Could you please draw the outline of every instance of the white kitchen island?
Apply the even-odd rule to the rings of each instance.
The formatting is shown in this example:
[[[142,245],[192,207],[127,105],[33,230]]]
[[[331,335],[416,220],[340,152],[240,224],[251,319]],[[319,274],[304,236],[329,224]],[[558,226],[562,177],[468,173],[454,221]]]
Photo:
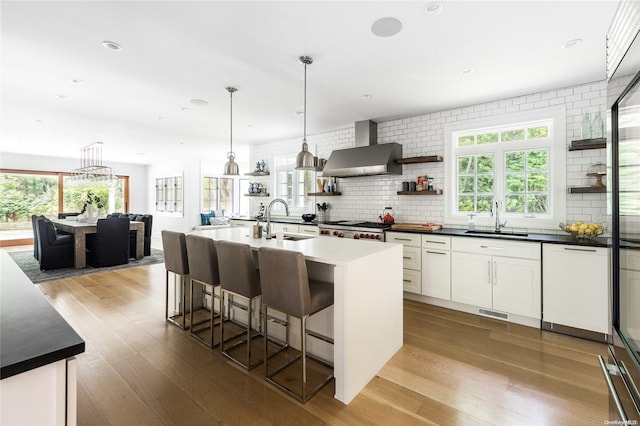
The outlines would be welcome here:
[[[294,241],[287,240],[281,241],[252,238],[250,228],[227,228],[218,230],[196,231],[192,233],[218,240],[226,240],[249,244],[252,248],[273,247],[299,251],[305,255],[310,276],[334,283],[334,307],[326,310],[333,313],[330,318],[322,318],[322,313],[318,314],[323,324],[309,322],[310,327],[317,327],[334,335],[333,355],[335,384],[335,398],[348,405],[401,347],[403,343],[403,278],[402,246],[397,244],[324,237],[311,238]]]

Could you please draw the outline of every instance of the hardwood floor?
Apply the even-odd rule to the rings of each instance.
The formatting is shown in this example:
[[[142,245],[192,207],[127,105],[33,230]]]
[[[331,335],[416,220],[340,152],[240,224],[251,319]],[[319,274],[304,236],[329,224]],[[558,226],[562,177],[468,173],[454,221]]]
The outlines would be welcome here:
[[[189,337],[188,333],[164,322],[164,264],[159,264],[72,278],[38,285],[54,306],[86,341],[86,352],[78,357],[78,419],[80,425],[212,425],[216,424],[243,425],[321,425],[400,425],[423,424],[458,425],[513,425],[604,424],[608,412],[606,387],[595,356],[606,353],[606,345],[405,300],[404,327],[404,346],[348,407],[332,398],[333,388],[330,384],[305,405],[293,401],[263,381],[261,366],[249,373]]]

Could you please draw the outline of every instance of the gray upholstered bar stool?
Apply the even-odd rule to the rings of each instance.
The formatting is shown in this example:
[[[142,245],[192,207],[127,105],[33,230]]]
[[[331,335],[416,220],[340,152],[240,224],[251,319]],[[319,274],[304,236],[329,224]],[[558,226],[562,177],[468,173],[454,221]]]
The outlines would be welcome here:
[[[188,234],[186,237],[186,242],[190,275],[190,334],[200,342],[211,348],[217,345],[214,338],[214,326],[220,324],[215,322],[215,318],[220,316],[215,314],[215,288],[220,284],[217,253],[213,239],[197,235]],[[207,309],[199,306],[197,310],[194,310],[194,298],[198,297],[199,292],[194,293],[194,283],[200,284],[203,290],[210,289],[211,293],[211,307],[207,318],[203,320],[194,320],[194,314]],[[211,330],[209,339],[203,338],[199,333],[207,329]]]
[[[333,366],[322,360],[307,353],[307,333],[333,344],[333,339],[306,330],[306,323],[309,317],[334,304],[334,284],[309,279],[304,256],[299,252],[274,248],[262,247],[258,250],[258,256],[262,290],[263,307],[262,311],[263,323],[265,367],[265,380],[289,395],[304,403],[333,378]],[[290,351],[288,341],[288,328],[286,343],[278,342],[270,338],[268,332],[268,311],[269,307],[286,314],[300,319],[301,333],[301,347],[298,355],[283,363],[272,372],[269,371],[269,360],[285,350]],[[313,359],[326,370],[321,374],[315,386],[307,384],[308,368],[308,358]],[[291,385],[287,386],[286,382],[291,382],[291,375],[285,376],[293,365],[301,360],[301,369],[300,392],[294,391]],[[280,346],[274,353],[268,354],[269,342],[276,343]],[[279,381],[279,373],[283,373]]]
[[[163,250],[166,273],[165,315],[166,320],[182,329],[186,329],[186,321],[187,293],[186,284],[189,273],[189,267],[187,257],[187,251],[184,233],[163,230],[161,234],[162,238]],[[173,310],[172,314],[169,314],[169,273],[171,272],[180,277],[180,296],[181,300],[177,310]]]
[[[260,304],[257,299],[261,294],[260,280],[252,249],[249,245],[221,240],[216,242],[220,279],[220,309],[221,315],[220,338],[220,346],[221,354],[249,370],[262,363],[262,359],[252,359],[252,339],[262,336],[259,330],[254,332],[251,325],[254,311],[252,305],[257,304],[260,313]],[[235,308],[239,308],[247,312],[247,322],[246,326],[240,323],[231,315]],[[225,336],[225,329],[230,329],[224,325],[230,322],[239,326],[242,330],[231,336]],[[248,301],[246,307],[235,303],[235,297],[241,297]],[[245,347],[244,356],[239,356],[243,353],[238,349],[241,345]],[[229,314],[226,321],[224,316],[228,308]],[[242,335],[243,339],[237,340]],[[224,305],[227,298],[228,303]]]

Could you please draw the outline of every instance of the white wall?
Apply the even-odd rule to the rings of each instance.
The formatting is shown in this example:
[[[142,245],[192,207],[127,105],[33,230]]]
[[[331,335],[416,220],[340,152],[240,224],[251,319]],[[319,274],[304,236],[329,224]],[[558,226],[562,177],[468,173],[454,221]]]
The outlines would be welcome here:
[[[447,162],[444,135],[444,126],[454,126],[468,120],[474,120],[562,106],[566,109],[566,139],[562,141],[567,147],[572,139],[580,139],[581,120],[585,113],[606,112],[606,81],[600,81],[581,85],[463,107],[378,123],[378,143],[396,142],[403,145],[403,156],[442,155]],[[402,196],[395,193],[400,190],[402,181],[415,180],[418,175],[434,176],[436,189],[443,187],[444,169],[443,163],[404,164],[402,176],[379,176],[339,179],[339,189],[344,195],[335,197],[318,197],[316,201],[330,203],[330,220],[376,220],[385,206],[392,206],[397,222],[422,223],[430,221],[440,223],[444,222],[444,196]],[[599,161],[606,163],[606,149],[574,151],[566,152],[566,185],[571,186],[587,186],[591,184],[585,174],[589,166]],[[606,194],[567,194],[566,211],[568,220],[596,218],[606,213]],[[332,150],[354,147],[354,128],[350,128],[307,136],[310,148],[318,157],[327,158]],[[263,159],[271,166],[275,155],[295,153],[300,150],[300,139],[275,142],[252,147],[251,162]],[[275,178],[272,174],[269,178],[269,190],[273,187]],[[252,213],[257,211],[257,202],[253,200]]]
[[[0,168],[7,169],[31,171],[60,172],[70,172],[79,166],[79,159],[73,159],[54,157],[31,155],[8,153],[2,152],[0,155]],[[130,177],[130,212],[139,213],[152,213],[152,209],[148,202],[149,187],[147,184],[147,166],[134,164],[123,163],[105,162],[105,165],[111,167],[114,174],[128,176]]]
[[[399,119],[378,122],[378,143],[398,142],[403,145],[403,157],[445,154],[444,129],[446,125],[452,126],[466,121],[564,105],[567,114],[565,146],[573,139],[579,139],[582,116],[586,112],[606,111],[606,82],[600,81],[586,84]],[[203,168],[218,167],[222,170],[226,153],[185,153],[187,158],[146,166],[121,163],[109,163],[115,173],[131,177],[131,212],[149,212],[154,215],[153,235],[158,237],[163,229],[186,232],[199,223],[200,203],[200,180]],[[444,163],[404,164],[402,176],[380,176],[339,179],[339,189],[344,195],[336,197],[317,197],[316,202],[326,202],[330,205],[329,218],[333,220],[376,220],[385,206],[392,206],[397,222],[423,223],[429,221],[443,224],[444,218],[443,196],[400,196],[396,194],[404,180],[415,180],[416,176],[426,174],[435,178],[435,188],[443,188]],[[184,174],[184,216],[177,217],[155,211],[155,178],[171,175],[177,171]],[[6,153],[0,153],[0,167],[11,169],[49,171],[69,171],[77,167],[77,160]],[[606,163],[606,149],[566,152],[566,185],[571,186],[586,186],[591,182],[585,175],[589,166],[599,161]],[[567,194],[566,211],[568,220],[590,219],[606,213],[606,194]],[[354,128],[351,127],[308,136],[310,149],[319,157],[327,159],[332,150],[354,147]],[[255,162],[264,159],[270,168],[276,155],[297,153],[301,146],[301,138],[295,138],[250,147],[249,162],[240,165],[242,174],[252,170]],[[260,178],[273,194],[275,176]],[[259,203],[269,199],[251,198],[251,215],[257,212]],[[237,156],[241,161],[247,158],[244,151]]]

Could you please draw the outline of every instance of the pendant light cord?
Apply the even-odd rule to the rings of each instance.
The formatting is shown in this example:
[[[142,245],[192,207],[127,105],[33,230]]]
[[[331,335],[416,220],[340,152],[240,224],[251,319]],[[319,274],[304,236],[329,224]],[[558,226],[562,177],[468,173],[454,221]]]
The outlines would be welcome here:
[[[303,129],[303,140],[306,141],[306,116],[307,94],[307,64],[305,61],[304,66],[304,107],[303,116],[304,114],[303,121],[304,124]]]
[[[233,91],[230,91],[230,142],[230,153],[233,153],[233,147],[232,149],[233,139],[233,126],[232,128],[233,120]]]

